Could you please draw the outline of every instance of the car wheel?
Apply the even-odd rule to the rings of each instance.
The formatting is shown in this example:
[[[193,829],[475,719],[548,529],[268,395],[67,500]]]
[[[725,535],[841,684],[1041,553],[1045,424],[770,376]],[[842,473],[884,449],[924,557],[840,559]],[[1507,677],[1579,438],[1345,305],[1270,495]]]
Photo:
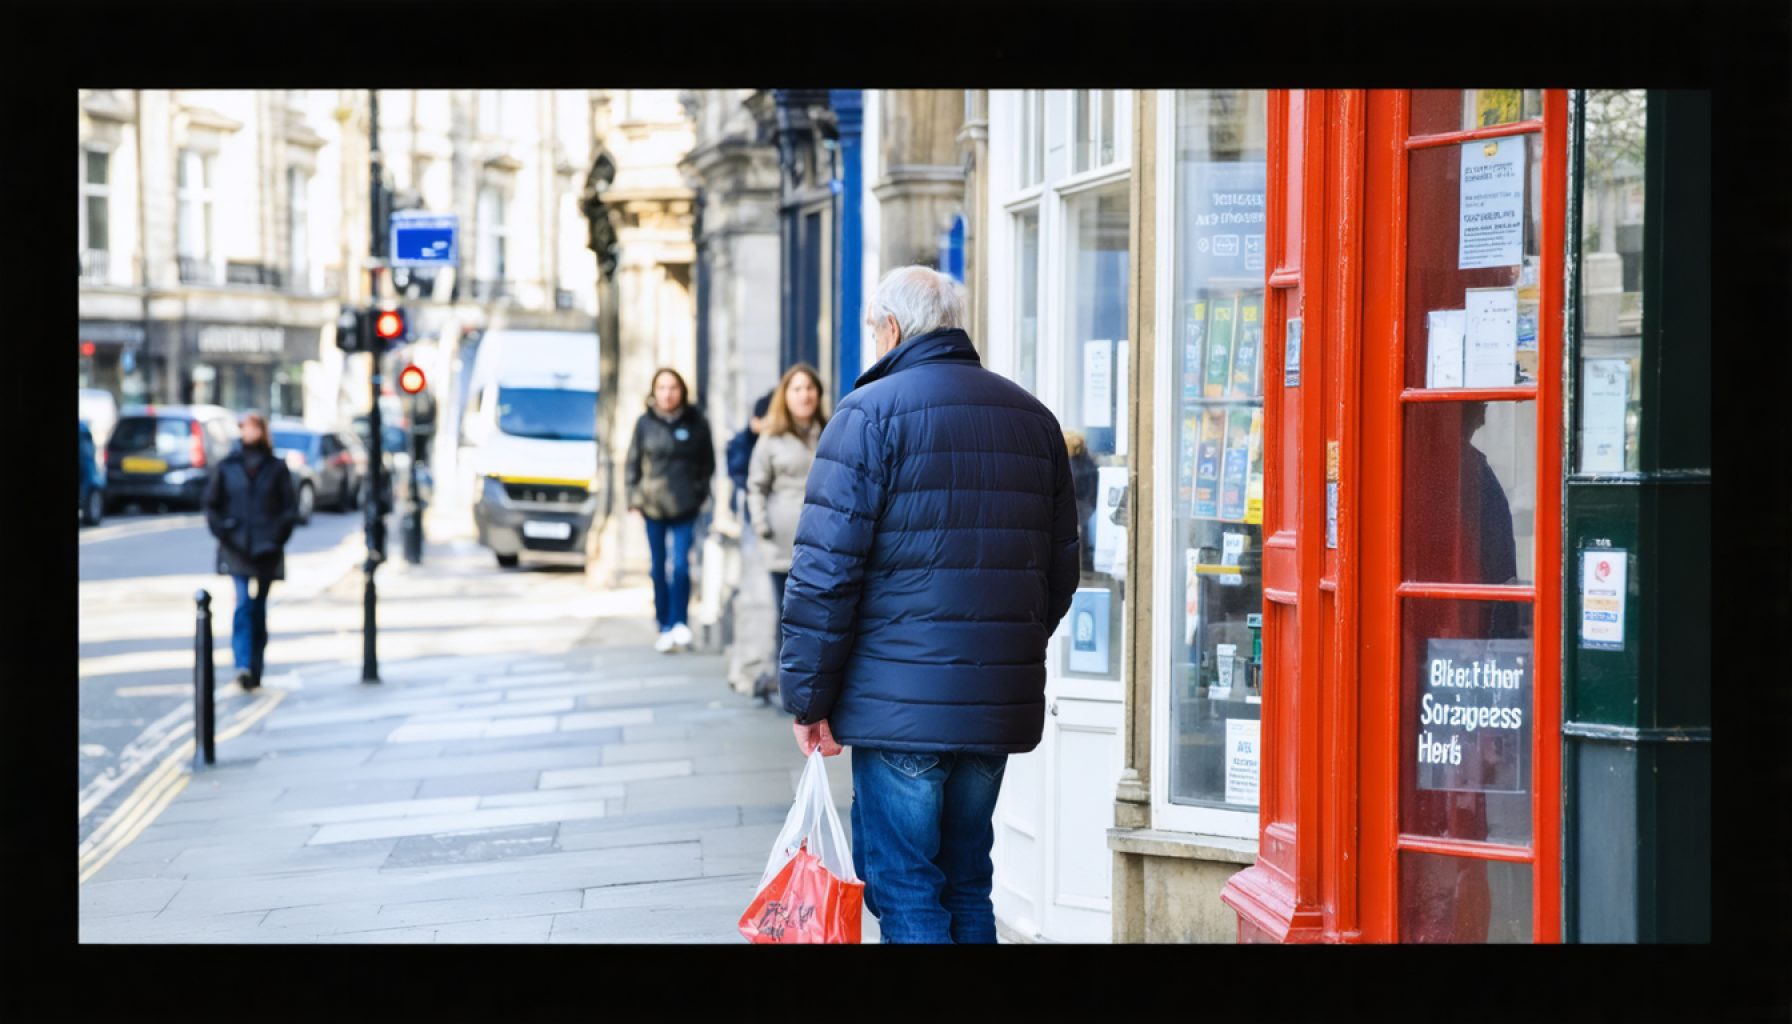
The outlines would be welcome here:
[[[315,506],[315,495],[313,486],[308,483],[304,483],[299,486],[297,498],[298,514],[298,523],[304,525],[310,522]]]
[[[513,568],[517,566],[519,562],[519,555],[515,554],[507,554],[496,553],[495,557],[498,565],[503,568]]]
[[[107,515],[115,515],[119,513],[122,507],[122,503],[118,500],[110,497],[104,497],[102,506],[103,512]]]
[[[104,516],[106,502],[102,492],[95,490],[90,492],[86,504],[82,511],[82,520],[86,525],[95,526],[100,524]]]

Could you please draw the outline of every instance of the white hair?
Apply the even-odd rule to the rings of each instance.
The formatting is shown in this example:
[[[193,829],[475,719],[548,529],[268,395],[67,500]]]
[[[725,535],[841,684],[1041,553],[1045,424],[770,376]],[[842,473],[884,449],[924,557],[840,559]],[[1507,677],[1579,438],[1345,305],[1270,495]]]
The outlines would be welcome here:
[[[923,265],[916,264],[895,269],[884,275],[866,309],[866,323],[872,326],[881,324],[885,316],[895,317],[903,342],[933,330],[963,327],[965,302],[961,285],[950,276]]]

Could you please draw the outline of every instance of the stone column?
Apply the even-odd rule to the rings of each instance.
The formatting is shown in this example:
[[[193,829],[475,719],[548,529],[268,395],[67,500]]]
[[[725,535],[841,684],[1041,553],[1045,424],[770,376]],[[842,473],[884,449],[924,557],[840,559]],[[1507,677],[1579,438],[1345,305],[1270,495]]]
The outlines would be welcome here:
[[[937,267],[940,235],[965,208],[965,169],[961,160],[959,133],[965,122],[963,90],[890,90],[883,93],[880,148],[882,157],[880,179],[872,191],[879,201],[881,221],[880,262],[883,271],[917,263]]]

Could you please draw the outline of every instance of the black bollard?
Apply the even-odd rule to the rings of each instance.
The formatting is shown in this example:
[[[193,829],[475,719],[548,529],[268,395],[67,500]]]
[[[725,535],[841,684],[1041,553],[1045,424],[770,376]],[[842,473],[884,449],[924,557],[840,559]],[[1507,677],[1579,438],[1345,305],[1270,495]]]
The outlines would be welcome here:
[[[194,770],[215,763],[215,709],[214,704],[215,676],[211,605],[211,597],[205,589],[196,592],[196,623],[194,683],[195,687],[195,735]]]

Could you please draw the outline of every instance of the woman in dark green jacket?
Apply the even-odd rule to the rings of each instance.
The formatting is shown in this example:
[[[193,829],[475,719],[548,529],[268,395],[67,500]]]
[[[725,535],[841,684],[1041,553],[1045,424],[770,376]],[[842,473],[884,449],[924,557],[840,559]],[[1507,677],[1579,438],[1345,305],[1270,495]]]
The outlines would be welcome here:
[[[695,522],[709,496],[716,463],[711,431],[701,411],[689,401],[688,389],[682,376],[672,368],[660,368],[654,375],[646,410],[636,423],[625,465],[628,509],[645,519],[659,636],[654,648],[663,653],[692,644],[693,635],[687,621],[690,590],[688,562]],[[667,563],[667,541],[671,542],[671,563]]]

